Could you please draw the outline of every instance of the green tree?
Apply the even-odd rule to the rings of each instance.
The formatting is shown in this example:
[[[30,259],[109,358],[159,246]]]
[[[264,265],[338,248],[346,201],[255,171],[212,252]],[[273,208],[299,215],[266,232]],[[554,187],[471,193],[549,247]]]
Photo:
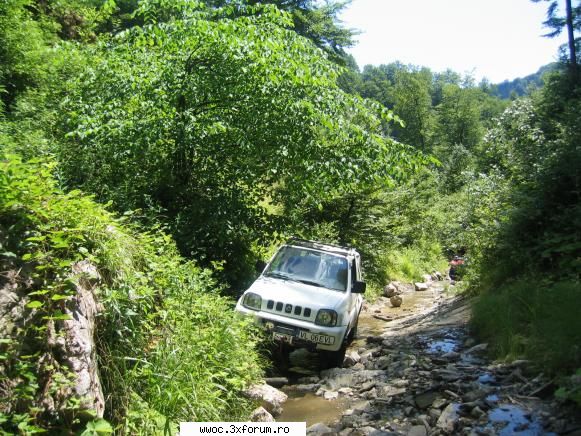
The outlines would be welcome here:
[[[235,13],[247,14],[249,10],[246,6],[255,6],[261,4],[273,4],[279,9],[290,13],[294,24],[294,30],[299,34],[311,40],[315,45],[328,53],[336,61],[344,64],[347,60],[347,55],[344,49],[352,46],[354,42],[353,37],[358,33],[354,30],[343,27],[339,21],[338,16],[342,10],[350,4],[352,0],[328,0],[324,2],[313,0],[268,0],[264,1],[256,0],[206,0],[207,4],[213,7],[225,7],[234,8]]]
[[[432,79],[432,75],[430,71],[426,69],[422,69],[418,71],[413,71],[399,70],[395,76],[395,84],[393,88],[394,112],[405,122],[405,127],[396,129],[395,134],[399,140],[415,147],[424,152],[429,152],[431,149],[431,137],[433,126],[433,114],[430,91]]]
[[[564,28],[567,33],[570,68],[575,77],[578,71],[577,58],[577,54],[579,41],[575,36],[575,32],[581,29],[581,2],[578,2],[573,8],[571,0],[565,0],[565,16],[561,16],[557,15],[560,3],[556,0],[531,0],[536,3],[541,1],[545,1],[549,2],[547,13],[547,20],[542,24],[553,30],[545,36],[552,38],[561,34]]]
[[[260,205],[267,198],[275,204],[291,207],[306,197],[314,205],[338,193],[405,173],[415,162],[405,148],[382,135],[382,127],[393,115],[380,106],[343,92],[337,87],[338,67],[324,58],[317,48],[291,30],[290,16],[269,5],[252,8],[247,15],[235,14],[235,18],[218,18],[210,11],[190,9],[184,18],[134,29],[86,51],[89,62],[85,74],[66,86],[70,90],[58,115],[61,129],[68,137],[57,151],[64,179],[69,186],[80,186],[122,210],[140,208],[147,214],[167,221],[183,253],[205,262],[225,261],[229,282],[242,286],[251,261],[250,245],[263,237],[279,219]]]

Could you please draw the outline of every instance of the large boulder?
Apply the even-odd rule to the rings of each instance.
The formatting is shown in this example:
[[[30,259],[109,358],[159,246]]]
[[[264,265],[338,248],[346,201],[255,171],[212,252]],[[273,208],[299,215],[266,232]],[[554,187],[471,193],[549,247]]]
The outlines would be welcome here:
[[[244,395],[249,398],[260,402],[262,407],[272,414],[277,415],[282,412],[282,405],[289,398],[286,394],[275,388],[264,383],[262,384],[256,384],[251,386],[244,391]]]

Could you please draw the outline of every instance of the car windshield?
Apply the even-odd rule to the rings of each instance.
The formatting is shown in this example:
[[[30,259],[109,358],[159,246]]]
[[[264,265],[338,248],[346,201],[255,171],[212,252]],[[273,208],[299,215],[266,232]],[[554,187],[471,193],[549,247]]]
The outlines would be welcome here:
[[[279,250],[267,269],[264,274],[265,276],[274,277],[298,281],[315,286],[323,287],[339,291],[346,291],[348,275],[348,262],[346,258],[342,256],[308,249],[302,247],[284,246]]]

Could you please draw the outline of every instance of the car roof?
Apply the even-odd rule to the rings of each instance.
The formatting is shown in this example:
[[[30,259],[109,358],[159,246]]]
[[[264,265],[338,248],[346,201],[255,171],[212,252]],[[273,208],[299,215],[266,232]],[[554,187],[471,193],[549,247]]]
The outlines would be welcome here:
[[[350,247],[345,247],[333,244],[319,242],[317,241],[308,240],[296,238],[293,238],[287,241],[286,245],[309,248],[332,253],[339,254],[347,256],[357,256],[358,254],[354,248]]]

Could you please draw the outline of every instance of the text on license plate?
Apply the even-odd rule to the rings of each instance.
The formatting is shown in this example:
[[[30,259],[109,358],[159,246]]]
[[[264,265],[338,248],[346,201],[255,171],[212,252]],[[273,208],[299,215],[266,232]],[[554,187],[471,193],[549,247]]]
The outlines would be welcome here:
[[[318,334],[305,331],[299,331],[299,338],[305,340],[326,345],[333,345],[335,341],[334,337],[322,334]]]

